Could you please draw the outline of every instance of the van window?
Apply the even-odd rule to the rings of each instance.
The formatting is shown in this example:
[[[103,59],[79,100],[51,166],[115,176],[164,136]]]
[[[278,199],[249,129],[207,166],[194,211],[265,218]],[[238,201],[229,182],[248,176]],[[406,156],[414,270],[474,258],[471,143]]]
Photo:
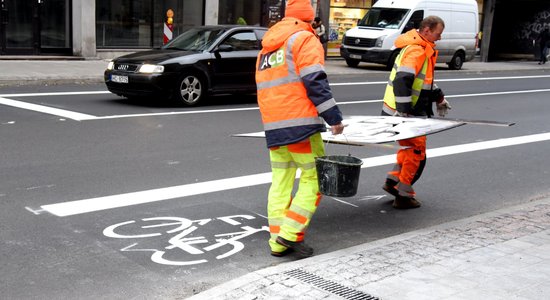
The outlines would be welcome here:
[[[414,29],[418,29],[421,21],[423,20],[424,16],[424,12],[423,10],[419,10],[414,12],[407,23],[407,24],[404,28],[403,33],[408,31],[414,28]]]
[[[374,27],[378,28],[382,28],[395,29],[399,28],[404,18],[409,10],[405,9],[381,8],[371,8],[365,15],[358,24],[358,26]]]

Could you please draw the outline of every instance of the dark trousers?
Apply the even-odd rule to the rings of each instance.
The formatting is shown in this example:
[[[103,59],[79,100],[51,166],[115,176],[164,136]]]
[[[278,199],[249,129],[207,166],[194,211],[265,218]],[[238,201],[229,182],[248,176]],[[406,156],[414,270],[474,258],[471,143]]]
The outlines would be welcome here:
[[[540,49],[540,62],[545,63],[546,63],[547,60],[548,48],[547,46],[541,46]]]

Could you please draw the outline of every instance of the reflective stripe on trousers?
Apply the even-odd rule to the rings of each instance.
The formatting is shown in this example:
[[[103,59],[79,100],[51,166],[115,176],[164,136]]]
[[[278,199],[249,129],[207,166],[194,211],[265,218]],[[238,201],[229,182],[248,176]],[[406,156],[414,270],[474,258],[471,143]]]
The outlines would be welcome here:
[[[392,171],[388,172],[387,178],[392,180],[398,182],[396,188],[401,196],[412,198],[416,197],[412,184],[419,178],[424,166],[424,162],[426,158],[426,135],[414,138],[397,141],[401,147],[410,147],[405,149],[400,149],[397,153],[397,161]]]
[[[272,169],[272,184],[269,191],[267,209],[270,232],[270,238],[269,243],[272,251],[279,252],[286,250],[284,246],[279,245],[275,241],[278,236],[291,241],[302,241],[307,227],[321,199],[318,186],[315,164],[315,157],[324,156],[324,146],[319,132],[301,142],[284,146],[270,148],[270,157]],[[292,194],[297,168],[300,168],[301,172],[298,188],[293,198]]]

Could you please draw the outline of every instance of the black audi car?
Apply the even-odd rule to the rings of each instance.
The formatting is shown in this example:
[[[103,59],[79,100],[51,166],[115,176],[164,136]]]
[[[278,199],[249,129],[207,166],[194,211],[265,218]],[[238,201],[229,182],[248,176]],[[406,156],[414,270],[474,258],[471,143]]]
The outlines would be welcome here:
[[[110,62],[104,74],[104,79],[109,91],[113,93],[127,98],[157,95],[173,99],[181,104],[191,106],[196,105],[209,95],[224,93],[248,93],[256,91],[255,78],[255,68],[256,58],[261,47],[261,40],[267,29],[263,27],[234,25],[198,26],[188,30],[171,41],[160,49],[134,53],[116,58]]]

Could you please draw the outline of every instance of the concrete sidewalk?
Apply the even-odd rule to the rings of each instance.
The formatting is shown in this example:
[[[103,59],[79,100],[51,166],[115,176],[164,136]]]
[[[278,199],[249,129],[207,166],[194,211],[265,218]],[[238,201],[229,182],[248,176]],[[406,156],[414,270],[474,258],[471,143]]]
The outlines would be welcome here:
[[[525,204],[433,227],[420,230],[301,260],[286,263],[254,272],[215,287],[189,298],[194,299],[362,299],[417,299],[421,300],[480,299],[486,300],[497,299],[548,299],[550,292],[550,217],[550,199],[547,195],[540,199],[535,199]]]
[[[0,60],[0,86],[37,85],[103,83],[103,73],[107,66],[109,60],[55,60],[51,59],[45,60]],[[476,73],[486,71],[500,71],[537,70],[541,69],[550,70],[550,64],[538,65],[536,61],[522,61],[490,62],[486,63],[480,62],[472,61],[464,64],[463,69],[458,71],[448,71],[449,72]],[[388,73],[382,65],[364,63],[360,63],[357,68],[349,68],[343,59],[328,59],[326,62],[326,71],[328,75],[365,74],[381,72]],[[437,64],[437,72],[448,70],[445,64]]]

